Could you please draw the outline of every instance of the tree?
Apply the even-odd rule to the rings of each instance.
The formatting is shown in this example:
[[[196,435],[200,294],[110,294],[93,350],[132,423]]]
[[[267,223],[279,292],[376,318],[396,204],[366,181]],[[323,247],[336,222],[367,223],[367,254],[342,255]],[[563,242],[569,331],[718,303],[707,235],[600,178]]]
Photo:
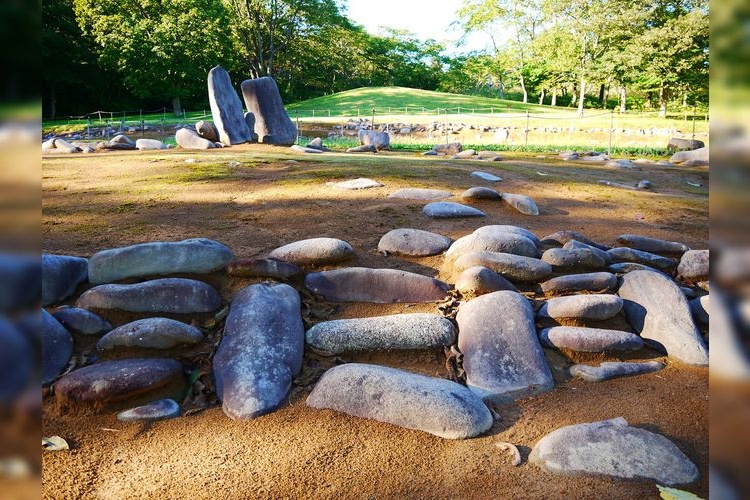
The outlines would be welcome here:
[[[232,67],[233,44],[229,34],[229,18],[225,6],[218,0],[74,0],[76,16],[83,32],[91,37],[100,48],[100,59],[103,65],[118,70],[126,87],[138,97],[171,98],[175,114],[181,111],[181,98],[204,94],[207,74],[211,67],[217,64]]]

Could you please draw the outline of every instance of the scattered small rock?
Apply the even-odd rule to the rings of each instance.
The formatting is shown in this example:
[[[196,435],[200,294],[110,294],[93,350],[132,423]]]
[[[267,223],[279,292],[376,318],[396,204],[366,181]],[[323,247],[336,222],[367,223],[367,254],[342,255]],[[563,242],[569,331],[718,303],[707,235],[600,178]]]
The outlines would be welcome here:
[[[598,367],[582,364],[573,365],[570,369],[570,375],[580,378],[588,382],[602,382],[611,379],[639,375],[659,371],[665,368],[666,364],[656,361],[651,361],[647,362],[602,362]]]

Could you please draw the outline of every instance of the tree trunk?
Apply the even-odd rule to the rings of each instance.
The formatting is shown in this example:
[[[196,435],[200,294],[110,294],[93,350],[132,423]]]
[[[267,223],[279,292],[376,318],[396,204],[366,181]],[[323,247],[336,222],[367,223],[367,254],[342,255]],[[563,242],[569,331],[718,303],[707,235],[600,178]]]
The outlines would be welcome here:
[[[543,88],[540,95],[539,100],[539,104],[542,105],[544,104],[544,100],[546,96],[546,89]]]
[[[522,74],[520,76],[520,83],[523,94],[523,101],[522,101],[525,105],[528,101],[528,95],[527,90],[525,84],[525,80]]]
[[[627,109],[627,92],[625,86],[621,86],[620,91],[620,113],[625,113]]]
[[[569,107],[575,107],[577,102],[577,90],[575,86],[575,84],[572,89],[572,96],[571,101],[569,105]]]
[[[665,119],[667,115],[667,108],[666,93],[663,82],[659,89],[659,118]]]
[[[49,116],[48,118],[52,120],[56,119],[56,104],[57,98],[56,100],[55,84],[51,82],[50,86],[49,99]]]
[[[605,97],[605,84],[601,84],[600,86],[598,100],[598,105],[599,109],[604,107]]]
[[[583,110],[585,98],[586,85],[585,76],[581,76],[578,104],[578,116],[583,118]]]
[[[183,115],[182,108],[180,97],[174,97],[173,96],[172,101],[173,112],[175,116],[179,116]]]
[[[688,94],[684,92],[683,97],[682,106],[683,108],[687,108],[688,104]]]
[[[555,106],[557,106],[557,95],[558,91],[557,87],[554,87],[552,91],[551,103],[550,105],[554,107]]]

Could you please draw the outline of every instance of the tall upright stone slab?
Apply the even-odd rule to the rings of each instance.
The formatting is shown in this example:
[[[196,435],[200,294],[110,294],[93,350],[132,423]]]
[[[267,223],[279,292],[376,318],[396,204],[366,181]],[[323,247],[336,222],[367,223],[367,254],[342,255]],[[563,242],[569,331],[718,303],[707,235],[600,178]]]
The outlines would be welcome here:
[[[229,74],[221,66],[216,66],[209,71],[208,78],[208,89],[210,106],[215,126],[218,131],[220,140],[224,145],[240,144],[251,140],[252,133],[245,120],[241,101],[232,85]]]
[[[247,110],[255,116],[255,130],[251,131],[258,135],[258,142],[276,145],[291,145],[295,143],[297,138],[297,130],[285,110],[276,82],[271,77],[261,77],[263,78],[244,80],[240,86]]]

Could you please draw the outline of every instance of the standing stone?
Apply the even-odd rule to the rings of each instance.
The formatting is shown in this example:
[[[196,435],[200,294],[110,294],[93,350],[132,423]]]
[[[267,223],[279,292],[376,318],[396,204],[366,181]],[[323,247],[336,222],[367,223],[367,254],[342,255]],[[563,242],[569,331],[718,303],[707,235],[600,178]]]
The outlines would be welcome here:
[[[531,305],[525,297],[518,293],[507,291],[498,291],[474,299],[461,305],[456,318],[460,332],[458,346],[463,355],[468,387],[475,393],[486,400],[502,402],[549,390],[553,387],[552,375],[537,337]]]
[[[552,268],[549,264],[538,259],[512,254],[496,252],[475,252],[464,254],[456,260],[453,266],[454,273],[463,271],[471,267],[478,266],[482,266],[490,269],[502,275],[506,278],[512,281],[531,282],[538,282],[544,279],[552,273]]]
[[[688,246],[682,243],[670,241],[644,236],[629,234],[625,234],[617,236],[617,244],[646,252],[655,253],[669,253],[682,254],[690,250]]]
[[[677,276],[682,280],[691,283],[707,280],[709,277],[709,250],[691,250],[684,253],[677,268]]]
[[[525,195],[507,193],[503,193],[500,198],[505,202],[510,205],[523,214],[533,216],[539,215],[539,210],[533,199]]]
[[[388,198],[392,198],[416,200],[435,200],[453,197],[452,193],[445,191],[432,189],[414,188],[402,188],[388,195]]]
[[[382,366],[354,363],[349,363],[327,370],[307,399],[307,405],[313,408],[327,408],[362,418],[372,419],[410,429],[419,430],[447,439],[461,439],[473,437],[487,431],[493,424],[492,415],[482,401],[466,388],[452,381],[424,376]]]
[[[175,418],[180,416],[180,407],[173,399],[161,399],[150,403],[124,411],[117,414],[117,420],[125,422],[140,421],[154,421]]]
[[[88,264],[88,280],[93,284],[107,283],[128,278],[181,273],[208,273],[224,268],[234,257],[231,250],[219,242],[202,238],[198,238],[175,242],[150,242],[101,251],[92,256]]]
[[[485,213],[475,208],[455,202],[433,202],[423,207],[423,213],[429,217],[434,218],[452,218],[475,217],[486,217]]]
[[[452,345],[456,333],[452,323],[448,319],[438,315],[423,313],[415,313],[375,317],[335,320],[318,323],[306,332],[306,342],[315,348],[337,354],[354,351],[403,350],[434,349]]]
[[[640,337],[631,333],[617,330],[579,327],[559,326],[555,327],[542,329],[539,334],[541,341],[545,346],[560,349],[565,349],[577,352],[633,351],[643,349],[643,342]]]
[[[42,385],[45,386],[51,384],[63,370],[67,366],[73,351],[73,340],[71,334],[50,314],[44,309],[42,310]]]
[[[219,142],[220,140],[219,132],[215,125],[211,122],[202,120],[196,123],[195,128],[197,133],[202,137],[212,142]]]
[[[112,330],[111,324],[99,316],[87,310],[73,307],[64,307],[55,311],[52,316],[62,324],[68,331],[82,335],[89,336],[97,336]]]
[[[13,403],[17,395],[31,382],[36,358],[38,354],[27,337],[23,332],[4,317],[0,316],[0,370],[0,405],[7,408]],[[43,375],[47,384],[58,375],[59,371],[55,372],[57,366],[48,359],[43,368]],[[47,336],[43,333],[43,339]],[[68,360],[64,360],[66,366]],[[41,354],[45,355],[44,349]],[[61,361],[63,356],[59,356]]]
[[[588,382],[601,382],[615,378],[634,376],[659,371],[665,368],[666,364],[656,361],[651,361],[647,362],[602,362],[598,367],[582,364],[573,365],[570,369],[570,375],[580,378]]]
[[[585,294],[550,298],[546,301],[539,310],[538,315],[541,317],[548,317],[557,319],[568,318],[575,318],[595,320],[604,320],[612,318],[621,311],[623,304],[622,300],[618,295],[604,294]]]
[[[242,104],[232,84],[231,79],[227,71],[219,66],[215,66],[208,72],[208,92],[210,106],[214,123],[219,135],[220,142],[226,145],[240,144],[250,141],[252,133],[244,118]]]
[[[435,255],[441,253],[450,247],[451,243],[450,238],[437,234],[417,229],[401,228],[387,232],[380,240],[378,246],[378,250],[383,253],[389,254],[419,257]]]
[[[331,238],[324,238],[323,237],[303,240],[291,243],[278,248],[270,252],[269,257],[302,266],[309,265],[317,265],[338,263],[350,259],[354,257],[354,251],[350,244],[342,240]]]
[[[195,131],[185,128],[180,128],[175,135],[175,140],[180,147],[184,149],[192,149],[203,150],[215,148],[217,147],[215,143],[199,136]]]
[[[624,310],[629,323],[641,337],[667,353],[671,357],[688,364],[701,365],[708,365],[708,352],[692,318],[687,300],[678,286],[668,278],[658,273],[647,271],[634,271],[624,275],[618,294],[624,299]]]
[[[541,284],[542,291],[547,294],[565,294],[581,292],[601,293],[614,290],[617,286],[618,281],[616,276],[608,272],[594,272],[596,273],[577,274],[561,276],[551,279]]]
[[[662,436],[643,429],[629,426],[623,417],[610,420],[563,427],[543,437],[534,447],[529,457],[529,461],[551,472],[566,475],[602,475],[631,480],[653,480],[660,484],[677,485],[692,483],[699,478],[698,468],[683,454],[677,446]]]
[[[73,294],[79,286],[88,281],[88,270],[89,262],[86,258],[47,254],[43,254],[41,259],[42,267],[42,274],[41,278],[42,290],[42,305],[45,306],[64,300]]]
[[[503,290],[518,292],[517,288],[500,274],[482,266],[474,266],[462,271],[456,279],[455,287],[462,295],[466,296],[473,295],[477,296]]]
[[[97,343],[97,350],[106,351],[121,348],[154,349],[164,350],[183,345],[195,344],[201,342],[204,337],[202,332],[196,327],[172,319],[155,317],[138,320],[119,326],[102,337]]]
[[[358,137],[361,145],[374,147],[376,151],[386,150],[390,149],[390,137],[387,132],[368,130],[361,129],[358,133]]]
[[[241,90],[247,110],[254,115],[255,121],[254,133],[258,135],[258,142],[276,145],[291,145],[295,143],[297,138],[297,129],[286,112],[276,82],[270,76],[242,81]]]
[[[297,292],[288,285],[257,284],[245,288],[239,292],[233,301],[226,322],[224,335],[213,359],[213,370],[216,383],[216,394],[221,401],[224,413],[232,419],[250,419],[273,411],[284,402],[291,386],[292,378],[301,370],[304,347],[304,328],[302,323],[300,298]]]
[[[212,312],[221,306],[221,298],[217,291],[209,285],[201,281],[179,278],[165,278],[132,284],[111,284],[99,285],[88,290],[81,295],[76,303],[76,307],[107,310],[114,309],[133,312],[166,313],[183,314]]]
[[[337,302],[407,303],[434,302],[444,300],[450,287],[447,284],[430,277],[404,271],[391,269],[380,269],[358,268],[354,267],[314,273],[309,273],[305,279],[305,286],[314,293],[322,296],[327,300]]]

